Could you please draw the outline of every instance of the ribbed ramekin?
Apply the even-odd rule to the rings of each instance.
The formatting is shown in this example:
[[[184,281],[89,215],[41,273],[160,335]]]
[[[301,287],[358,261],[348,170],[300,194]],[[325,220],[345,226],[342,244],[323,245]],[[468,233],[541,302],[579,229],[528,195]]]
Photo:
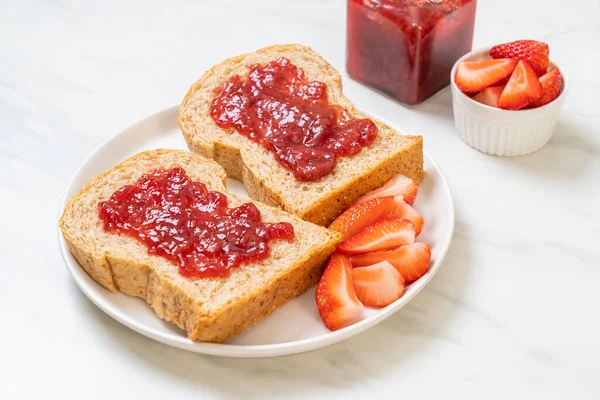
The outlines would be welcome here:
[[[485,105],[474,100],[459,90],[454,81],[457,66],[463,61],[479,60],[489,58],[489,47],[468,53],[456,62],[451,73],[451,89],[453,101],[454,123],[459,136],[466,144],[484,153],[500,156],[519,156],[529,154],[538,150],[548,143],[552,135],[569,88],[569,81],[564,70],[559,68],[563,78],[563,90],[557,99],[541,107],[514,111],[495,108]],[[556,63],[550,59],[549,69],[558,68]]]

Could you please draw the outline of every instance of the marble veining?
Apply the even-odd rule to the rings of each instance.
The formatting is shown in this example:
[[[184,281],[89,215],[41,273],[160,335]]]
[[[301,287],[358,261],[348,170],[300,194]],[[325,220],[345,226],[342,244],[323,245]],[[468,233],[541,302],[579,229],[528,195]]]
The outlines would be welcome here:
[[[27,0],[0,4],[0,202],[3,212],[0,233],[0,311],[4,318],[0,338],[0,399],[26,399],[47,396],[66,398],[226,399],[253,398],[471,398],[596,399],[600,397],[600,321],[598,317],[600,273],[600,113],[597,98],[600,88],[600,6],[596,0],[583,0],[568,4],[560,1],[536,2],[479,0],[474,48],[516,39],[535,38],[550,42],[552,56],[570,77],[571,90],[550,144],[527,157],[501,158],[486,156],[464,145],[453,130],[451,97],[447,88],[419,107],[405,108],[348,79],[343,71],[345,56],[345,0],[109,1],[73,0]],[[78,165],[104,140],[137,119],[180,102],[190,83],[222,58],[279,42],[298,42],[312,46],[344,74],[344,90],[358,107],[394,123],[405,131],[423,134],[427,151],[439,162],[451,185],[456,203],[457,231],[443,267],[426,288],[406,307],[379,326],[344,342],[310,353],[270,359],[226,359],[189,353],[159,344],[120,325],[90,303],[75,285],[63,265],[57,246],[56,218],[62,194]]]

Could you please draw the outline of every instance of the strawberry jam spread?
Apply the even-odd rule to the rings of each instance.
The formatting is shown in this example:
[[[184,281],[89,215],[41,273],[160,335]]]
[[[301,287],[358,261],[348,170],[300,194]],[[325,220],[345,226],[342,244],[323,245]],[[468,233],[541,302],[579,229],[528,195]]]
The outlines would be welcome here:
[[[216,191],[209,191],[204,183],[192,181],[183,169],[177,167],[168,170],[158,169],[141,177],[135,184],[123,186],[108,199],[99,204],[99,216],[106,231],[131,236],[147,246],[149,254],[161,256],[178,264],[180,274],[186,277],[225,277],[230,274],[230,270],[244,264],[266,259],[270,253],[269,241],[279,239],[291,241],[294,237],[294,229],[290,223],[262,223],[259,209],[251,202],[229,209],[226,195]]]
[[[234,129],[239,133],[258,143],[273,153],[279,163],[292,172],[295,178],[300,181],[315,181],[329,174],[336,167],[337,157],[355,156],[364,146],[368,146],[375,140],[378,130],[374,122],[368,119],[355,119],[342,107],[328,103],[327,84],[317,81],[308,81],[302,69],[298,68],[285,58],[280,58],[265,65],[249,65],[249,76],[245,78],[236,75],[215,90],[210,113],[212,118],[218,126],[224,129]]]

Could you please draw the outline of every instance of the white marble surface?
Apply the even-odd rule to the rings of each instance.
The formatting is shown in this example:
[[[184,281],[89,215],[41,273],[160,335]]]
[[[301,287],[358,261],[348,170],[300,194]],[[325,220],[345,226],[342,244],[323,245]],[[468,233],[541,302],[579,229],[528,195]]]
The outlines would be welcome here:
[[[343,343],[307,354],[271,359],[241,360],[209,357],[185,352],[153,342],[124,327],[102,313],[79,292],[64,267],[57,248],[56,223],[59,201],[69,179],[86,156],[109,136],[138,118],[179,102],[191,82],[224,57],[278,42],[301,42],[312,46],[342,71],[344,66],[345,0],[202,1],[3,1],[0,6],[0,202],[3,212],[0,233],[0,399],[48,397],[97,399],[112,398],[270,398],[433,397],[599,399],[600,395],[600,111],[598,105],[600,58],[600,11],[598,1],[538,2],[480,0],[475,35],[475,47],[520,38],[536,38],[550,42],[552,55],[570,76],[573,87],[550,145],[533,155],[513,159],[495,158],[478,153],[461,143],[452,128],[450,93],[446,90],[421,106],[408,110],[346,79],[345,90],[358,106],[389,120],[409,131],[424,134],[426,150],[440,162],[454,191],[457,217],[456,235],[443,268],[426,289],[404,309],[378,327]]]

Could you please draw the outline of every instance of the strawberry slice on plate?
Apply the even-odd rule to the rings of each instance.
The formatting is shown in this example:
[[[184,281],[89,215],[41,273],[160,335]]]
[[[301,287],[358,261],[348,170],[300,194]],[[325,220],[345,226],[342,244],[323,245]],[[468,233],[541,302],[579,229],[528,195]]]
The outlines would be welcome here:
[[[504,88],[504,84],[499,86],[492,86],[484,89],[472,98],[474,100],[486,105],[497,108],[498,106],[498,100],[500,95]]]
[[[542,92],[542,88],[537,76],[533,68],[529,62],[525,60],[520,60],[515,68],[498,100],[498,106],[505,109],[516,110],[521,109],[540,97]]]
[[[357,297],[365,306],[376,307],[383,307],[388,305],[400,298],[404,291],[404,278],[387,260],[376,264],[359,268],[354,268],[352,271],[353,279]]]
[[[401,174],[397,174],[382,186],[366,194],[357,200],[354,204],[358,204],[377,197],[390,196],[402,196],[406,203],[412,206],[416,198],[418,191],[418,183],[411,179]]]
[[[424,222],[424,220],[420,213],[404,201],[402,196],[396,196],[394,199],[396,203],[396,209],[392,213],[388,214],[388,218],[401,219],[406,219],[412,222],[414,226],[415,233],[415,237],[421,233]]]
[[[368,226],[357,234],[344,241],[338,245],[337,249],[344,254],[352,255],[381,250],[387,250],[407,244],[413,243],[415,238],[415,231],[414,224],[410,221],[406,219],[384,219]]]
[[[407,284],[415,281],[425,274],[429,270],[431,257],[431,252],[429,244],[421,242],[408,244],[393,250],[387,251],[378,251],[350,257],[350,261],[355,268],[359,268],[386,261],[388,262],[398,270]]]
[[[456,71],[455,78],[455,82],[458,88],[465,93],[477,93],[488,87],[496,85],[510,76],[517,64],[517,60],[506,58],[494,60],[464,61],[460,63]]]
[[[542,93],[540,97],[529,105],[529,107],[539,107],[549,103],[558,97],[562,91],[563,85],[563,81],[561,73],[558,69],[555,69],[538,78],[542,88]]]
[[[383,218],[387,215],[395,210],[397,206],[393,196],[386,196],[382,197],[377,197],[354,205],[350,207],[339,216],[330,224],[329,228],[343,234],[344,239],[351,237],[369,225]]]
[[[357,297],[352,278],[352,267],[347,257],[338,253],[334,253],[331,257],[318,285],[316,291],[315,297],[318,310],[321,317],[327,328],[333,331],[352,324],[360,320],[364,307]]]
[[[510,58],[518,60],[525,60],[530,63],[535,71],[537,76],[542,76],[547,72],[549,61],[549,45],[543,42],[532,40],[518,40],[511,42],[505,43],[492,47],[490,51],[490,56],[495,59],[501,59]]]

